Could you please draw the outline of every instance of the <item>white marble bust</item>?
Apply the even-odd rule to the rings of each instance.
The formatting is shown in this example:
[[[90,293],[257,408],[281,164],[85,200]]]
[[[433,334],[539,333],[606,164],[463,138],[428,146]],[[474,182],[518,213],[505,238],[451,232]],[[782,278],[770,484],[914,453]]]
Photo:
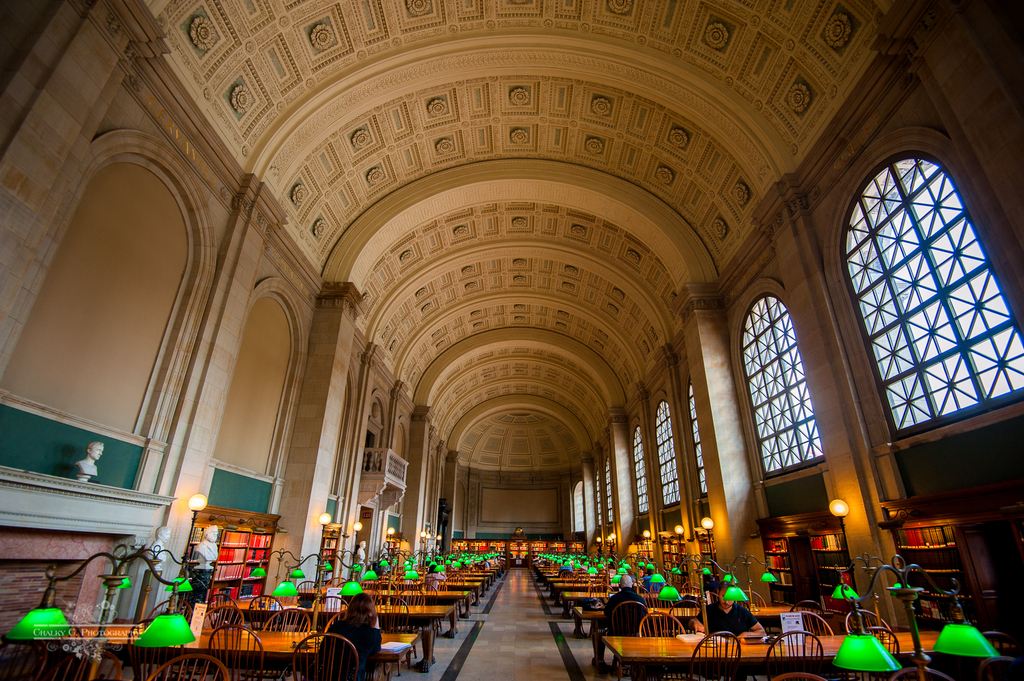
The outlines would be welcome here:
[[[219,527],[216,525],[210,525],[204,532],[203,538],[196,547],[194,555],[198,562],[195,569],[200,570],[212,570],[212,563],[218,558],[218,549]]]
[[[102,456],[104,449],[104,443],[99,441],[93,441],[88,444],[86,448],[86,457],[74,463],[77,470],[77,479],[80,481],[88,481],[98,474],[97,463],[98,459]]]

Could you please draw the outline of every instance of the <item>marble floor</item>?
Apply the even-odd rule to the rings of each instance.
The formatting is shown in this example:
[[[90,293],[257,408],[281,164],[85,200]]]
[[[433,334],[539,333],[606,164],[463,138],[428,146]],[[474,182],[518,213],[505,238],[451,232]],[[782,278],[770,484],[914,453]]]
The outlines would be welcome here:
[[[589,639],[572,638],[573,623],[560,618],[561,609],[546,603],[527,569],[510,569],[503,580],[494,586],[473,609],[470,620],[460,620],[459,633],[454,639],[438,638],[435,651],[435,663],[428,674],[402,670],[402,677],[412,681],[476,681],[546,681],[550,679],[567,679],[574,681],[589,679],[607,680],[609,675],[597,673],[590,663],[592,651]]]

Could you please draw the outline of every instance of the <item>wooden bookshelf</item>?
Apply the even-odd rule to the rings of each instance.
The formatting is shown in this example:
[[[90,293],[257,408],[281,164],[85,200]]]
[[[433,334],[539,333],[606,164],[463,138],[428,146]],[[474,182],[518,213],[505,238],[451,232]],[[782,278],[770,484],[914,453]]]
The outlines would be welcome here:
[[[569,554],[580,554],[584,552],[585,548],[585,543],[581,541],[573,541],[569,543]]]
[[[794,604],[803,600],[821,601],[829,610],[846,610],[849,606],[842,601],[831,599],[832,592],[851,563],[849,554],[843,541],[839,520],[827,512],[820,512],[758,519],[766,561],[779,581],[769,586],[770,599],[777,604]]]
[[[667,569],[674,567],[681,567],[681,565],[685,551],[684,537],[674,533],[664,532],[659,534],[659,541],[661,548],[663,566]]]
[[[328,562],[334,570],[324,573],[324,579],[329,579],[339,572],[339,562],[337,558],[337,553],[340,541],[341,529],[341,524],[332,523],[323,527],[320,546],[320,555],[322,560]]]
[[[189,561],[195,564],[194,549],[202,539],[207,526],[216,525],[220,528],[217,557],[207,598],[215,594],[223,594],[232,600],[245,599],[261,595],[265,592],[266,577],[251,577],[252,570],[261,567],[269,572],[269,557],[277,531],[279,516],[272,514],[260,514],[234,509],[209,506],[197,516],[196,524],[189,542]]]

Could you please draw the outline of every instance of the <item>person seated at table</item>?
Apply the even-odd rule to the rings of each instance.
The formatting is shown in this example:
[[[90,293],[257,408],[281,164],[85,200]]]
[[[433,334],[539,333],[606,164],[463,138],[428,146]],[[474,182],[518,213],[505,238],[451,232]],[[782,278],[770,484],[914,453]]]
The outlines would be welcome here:
[[[327,633],[341,635],[350,641],[358,652],[359,664],[355,681],[362,681],[373,676],[373,667],[366,663],[370,657],[381,650],[382,637],[373,598],[364,592],[355,596],[349,601],[345,614],[334,621]]]
[[[566,572],[573,573],[573,566],[569,563],[563,563],[559,568],[559,573]]]
[[[707,606],[707,614],[711,632],[728,631],[738,636],[745,633],[765,635],[765,631],[763,627],[753,614],[743,605],[725,599],[724,595],[729,585],[725,582],[711,582],[710,589],[712,596],[712,603]],[[706,629],[700,615],[689,621],[689,626],[698,633],[705,633]]]
[[[604,635],[635,635],[637,632],[615,632],[611,626],[611,615],[615,608],[621,604],[630,601],[640,603],[646,607],[646,603],[643,597],[634,590],[634,578],[628,574],[622,576],[619,583],[619,591],[614,594],[607,600],[604,610],[605,626]],[[603,641],[598,641],[598,660],[599,666],[602,670],[607,669],[604,659],[604,646]]]
[[[642,573],[643,592],[651,592],[651,582],[654,572],[654,570],[647,568],[645,568]]]
[[[439,584],[447,578],[445,573],[441,571],[441,567],[435,565],[425,577],[424,579],[426,590],[439,591],[441,584]]]

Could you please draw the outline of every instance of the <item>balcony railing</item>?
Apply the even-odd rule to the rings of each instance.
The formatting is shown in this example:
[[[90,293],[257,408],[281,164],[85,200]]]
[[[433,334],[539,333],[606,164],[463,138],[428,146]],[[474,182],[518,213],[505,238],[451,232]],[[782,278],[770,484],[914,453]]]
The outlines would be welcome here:
[[[381,448],[369,448],[364,450],[360,486],[360,503],[366,504],[378,498],[382,508],[389,506],[402,498],[406,487],[406,473],[408,462],[391,449]]]

